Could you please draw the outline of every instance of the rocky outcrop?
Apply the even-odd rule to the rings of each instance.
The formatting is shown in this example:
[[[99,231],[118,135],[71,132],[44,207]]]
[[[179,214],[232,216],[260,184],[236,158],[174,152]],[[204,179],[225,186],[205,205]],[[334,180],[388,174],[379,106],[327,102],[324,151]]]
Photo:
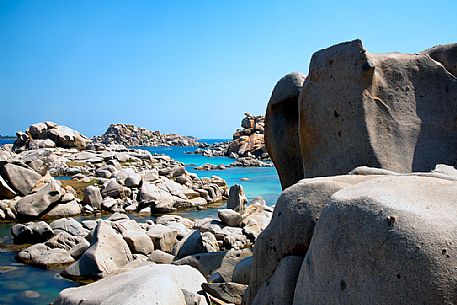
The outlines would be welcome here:
[[[266,110],[265,125],[265,144],[271,158],[279,175],[283,189],[285,189],[304,177],[298,129],[298,120],[299,116],[298,101],[302,86],[306,76],[299,73],[290,73],[277,82],[274,88]]]
[[[107,145],[118,144],[116,145],[135,146],[197,146],[201,144],[195,140],[195,138],[187,136],[183,136],[175,134],[162,134],[158,131],[151,131],[147,129],[128,124],[111,124],[103,135],[94,138],[94,141]]]
[[[13,149],[15,151],[21,151],[29,149],[51,148],[55,147],[70,148],[85,149],[90,140],[86,137],[78,132],[68,127],[56,124],[52,122],[46,122],[44,123],[39,123],[33,124],[24,132],[18,132],[16,141],[14,142]]]
[[[244,296],[244,304],[273,304],[272,299],[287,304],[308,304],[409,304],[413,303],[440,304],[451,304],[457,301],[455,290],[457,274],[453,267],[454,245],[457,241],[454,219],[457,212],[453,203],[457,193],[457,170],[452,167],[439,165],[432,173],[399,174],[389,171],[364,167],[355,169],[350,175],[330,177],[304,179],[284,191],[276,205],[271,223],[260,235],[256,242],[250,284]],[[283,285],[277,292],[268,287],[277,287]],[[288,275],[285,286],[285,271]]]
[[[455,55],[457,44],[436,47],[418,54],[401,54],[397,53],[371,54],[364,49],[360,40],[355,40],[333,46],[315,53],[311,60],[309,74],[304,82],[298,101],[299,116],[290,117],[286,123],[280,123],[285,116],[284,109],[269,107],[269,121],[278,129],[273,133],[267,135],[267,141],[275,164],[299,164],[298,159],[302,159],[303,177],[326,176],[345,174],[355,167],[363,165],[382,168],[399,172],[430,171],[437,163],[454,164],[457,159],[457,128],[454,120],[457,115],[457,82],[455,74]],[[279,170],[283,187],[289,186],[300,178],[299,172]],[[301,149],[300,158],[295,150],[278,153],[283,143],[296,141],[297,129],[292,128],[296,124],[298,128],[298,136]]]
[[[210,157],[215,156],[226,156],[237,159],[236,161],[230,164],[230,166],[240,166],[244,167],[257,166],[272,166],[265,146],[264,136],[265,120],[265,116],[254,116],[248,113],[245,113],[245,117],[241,122],[241,129],[238,129],[233,135],[233,141],[216,143],[208,146],[201,147],[194,152],[195,154],[199,154]],[[201,167],[203,168],[197,168],[203,170],[207,168]]]

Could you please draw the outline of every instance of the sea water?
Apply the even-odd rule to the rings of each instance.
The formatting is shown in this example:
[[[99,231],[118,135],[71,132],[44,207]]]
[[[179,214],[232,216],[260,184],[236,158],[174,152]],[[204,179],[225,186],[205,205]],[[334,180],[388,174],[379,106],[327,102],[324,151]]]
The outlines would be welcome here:
[[[17,251],[12,244],[12,239],[10,235],[10,228],[15,223],[0,223],[0,304],[48,304],[52,302],[60,291],[66,288],[78,286],[78,283],[64,279],[59,274],[61,270],[45,270],[18,263],[14,259]],[[243,185],[246,195],[250,199],[260,196],[264,198],[269,206],[274,204],[281,191],[279,180],[274,167],[254,167],[250,168],[238,167],[228,168],[224,170],[198,171],[193,167],[209,163],[218,165],[231,163],[235,160],[227,157],[206,157],[199,155],[184,153],[193,151],[198,147],[137,147],[149,151],[153,154],[166,154],[176,160],[184,163],[187,171],[193,173],[197,173],[199,177],[205,177],[218,176],[226,180],[229,186],[237,183]],[[218,203],[202,210],[192,209],[175,212],[176,214],[193,219],[199,219],[207,217],[217,217],[217,209],[225,207],[225,203]],[[24,294],[28,289],[39,293],[39,298],[26,298]],[[146,219],[155,219],[155,215],[145,217],[137,215],[130,216],[138,221],[146,221]],[[8,144],[14,142],[10,140],[0,140],[0,144]],[[208,143],[221,142],[224,140],[202,140]]]

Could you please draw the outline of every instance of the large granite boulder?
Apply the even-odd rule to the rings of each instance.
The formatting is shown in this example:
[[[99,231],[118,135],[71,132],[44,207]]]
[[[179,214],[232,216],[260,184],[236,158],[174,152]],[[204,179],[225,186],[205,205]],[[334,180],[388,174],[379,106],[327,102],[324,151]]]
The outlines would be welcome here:
[[[308,75],[305,80],[298,101],[299,112],[298,133],[304,177],[329,176],[347,173],[355,167],[363,165],[388,169],[398,172],[429,171],[438,163],[453,164],[457,161],[457,127],[455,120],[457,113],[457,80],[455,74],[455,55],[457,44],[436,47],[418,54],[401,54],[397,53],[371,54],[364,49],[360,40],[348,41],[317,52],[312,57]],[[296,150],[278,154],[280,143],[293,143],[298,135],[291,125],[278,123],[269,127],[275,127],[274,134],[266,133],[269,152],[275,164],[281,168],[281,164],[299,164]],[[289,171],[278,170],[284,187],[290,185],[301,177],[288,167]],[[269,107],[269,122],[280,122],[284,116],[283,110]]]
[[[252,272],[249,287],[245,294],[246,301],[250,304],[253,300],[261,286],[272,276],[279,263],[284,257],[292,255],[297,256],[304,256],[308,250],[319,215],[322,209],[326,204],[329,198],[336,192],[348,186],[374,178],[374,175],[350,175],[348,176],[325,177],[305,179],[283,191],[276,204],[270,224],[266,228],[257,238],[255,246],[256,250],[253,257],[253,264],[255,267]]]
[[[400,174],[386,170],[363,167],[353,170],[350,175],[304,179],[284,191],[277,203],[271,223],[256,241],[250,285],[244,296],[244,304],[292,304],[289,299],[294,298],[294,304],[417,304],[453,304],[456,300],[455,286],[457,273],[452,266],[457,239],[454,220],[457,212],[455,201],[457,194],[457,170],[449,166],[438,165],[432,173]],[[305,258],[298,274],[294,264],[284,262],[289,257]],[[288,283],[276,292],[273,287],[278,287],[285,277],[285,273],[289,274]]]
[[[58,202],[65,192],[55,180],[52,180],[44,186],[35,193],[30,194],[20,199],[16,204],[17,216],[21,218],[35,218],[39,217],[44,214],[55,206]]]
[[[274,88],[266,110],[265,125],[265,144],[271,158],[274,163],[279,175],[283,189],[285,189],[304,177],[303,170],[298,129],[299,114],[298,107],[298,101],[302,86],[305,79],[304,75],[300,73],[290,73],[280,79]]]
[[[62,291],[54,302],[55,305],[85,305],[132,304],[183,305],[188,304],[207,305],[205,297],[200,295],[201,285],[206,282],[205,278],[195,269],[188,266],[178,266],[161,264],[148,265],[106,278],[85,286],[72,288],[68,288]],[[188,301],[189,293],[194,296],[193,302]]]
[[[295,290],[294,304],[397,304],[455,304],[457,300],[457,272],[455,268],[457,253],[457,225],[455,221],[457,214],[455,199],[457,195],[457,182],[429,177],[388,176],[374,179],[340,191],[334,194],[322,212],[307,254],[303,263]]]
[[[116,233],[112,227],[109,221],[100,221],[95,229],[90,248],[81,256],[79,260],[64,270],[63,275],[73,278],[102,278],[109,274],[111,274],[128,263],[133,261],[133,257],[128,245],[120,234]]]
[[[35,185],[42,176],[33,170],[28,168],[13,164],[9,163],[4,165],[2,170],[6,178],[14,189],[18,191],[18,193],[24,196],[30,193],[30,192]]]

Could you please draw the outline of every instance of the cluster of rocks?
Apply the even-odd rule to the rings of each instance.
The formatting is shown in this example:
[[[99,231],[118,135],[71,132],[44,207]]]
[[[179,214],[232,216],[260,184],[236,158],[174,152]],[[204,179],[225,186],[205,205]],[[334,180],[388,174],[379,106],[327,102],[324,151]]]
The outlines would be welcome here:
[[[69,148],[85,149],[90,140],[86,137],[78,132],[68,127],[51,122],[32,124],[25,132],[19,131],[16,135],[17,137],[13,146],[13,151],[18,152],[31,149],[50,148],[58,147]]]
[[[201,207],[213,203],[221,202],[228,197],[228,186],[222,178],[216,176],[200,178],[196,175],[186,171],[182,163],[176,161],[167,156],[153,156],[148,151],[128,149],[121,145],[108,146],[100,145],[89,145],[83,151],[73,148],[51,147],[12,151],[11,146],[5,145],[0,150],[0,219],[17,219],[61,217],[105,211],[112,212],[134,212],[147,213],[156,212],[163,213],[182,208]],[[61,176],[66,176],[66,180],[55,180]]]
[[[457,254],[456,200],[457,196],[457,131],[455,121],[457,114],[457,44],[438,46],[418,54],[372,54],[363,49],[361,41],[357,40],[321,50],[313,55],[308,77],[295,73],[285,76],[275,86],[267,109],[265,134],[268,151],[277,168],[284,190],[277,202],[270,225],[256,239],[251,279],[243,298],[243,305],[272,304],[432,304],[457,304],[457,271],[455,267]]]
[[[233,141],[216,143],[211,145],[203,145],[195,151],[193,153],[209,157],[218,156],[226,156],[237,159],[231,166],[271,166],[270,160],[264,142],[264,134],[265,116],[253,116],[249,113],[245,113],[245,117],[242,121],[241,124],[242,129],[238,129],[233,135]]]
[[[194,169],[199,170],[224,170],[228,167],[272,167],[273,165],[272,163],[267,161],[268,162],[264,161],[251,157],[239,157],[233,162],[227,165],[221,164],[217,165],[208,163],[206,163],[202,165],[194,167]]]
[[[197,146],[201,144],[194,137],[178,135],[179,134],[163,134],[158,131],[151,131],[147,129],[128,124],[111,124],[103,135],[93,138],[94,142],[101,143],[107,145],[118,144],[132,147],[133,146]]]
[[[124,214],[115,213],[106,220],[86,220],[79,222],[70,217],[53,221],[49,224],[43,221],[18,224],[11,228],[15,244],[34,244],[18,253],[17,260],[24,263],[44,268],[65,268],[61,275],[76,280],[95,280],[107,278],[81,288],[73,288],[62,291],[55,304],[79,304],[82,299],[88,302],[87,296],[94,298],[90,304],[98,304],[99,293],[106,293],[105,289],[115,282],[121,285],[142,287],[143,282],[136,276],[122,276],[116,275],[133,269],[137,271],[129,274],[141,274],[144,267],[151,272],[144,280],[166,289],[163,285],[168,276],[185,278],[188,283],[192,277],[186,279],[185,275],[190,273],[199,278],[198,287],[199,295],[194,289],[192,295],[202,302],[206,302],[206,292],[214,300],[240,304],[243,293],[250,279],[252,264],[252,252],[250,248],[257,237],[265,228],[271,220],[272,208],[265,206],[260,198],[246,206],[247,201],[240,186],[235,185],[230,192],[229,206],[238,210],[224,209],[218,211],[218,219],[207,218],[195,221],[176,215],[164,215],[141,224]],[[111,297],[123,298],[123,304],[133,295],[115,291]],[[174,290],[161,292],[169,298],[182,295]],[[152,270],[164,270],[161,277]],[[142,289],[138,290],[140,294],[149,293]],[[205,304],[207,303],[183,303],[182,304]],[[153,266],[162,263],[161,267]],[[188,266],[179,268],[175,266]]]

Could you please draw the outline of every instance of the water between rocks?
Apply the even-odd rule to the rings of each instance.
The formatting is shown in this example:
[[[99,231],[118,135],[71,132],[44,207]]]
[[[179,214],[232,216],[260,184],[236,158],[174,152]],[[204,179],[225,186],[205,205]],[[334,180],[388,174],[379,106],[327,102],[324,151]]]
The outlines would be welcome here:
[[[0,304],[50,304],[61,290],[79,285],[78,283],[62,278],[59,274],[61,270],[45,270],[18,263],[14,260],[17,250],[12,244],[12,239],[10,235],[10,228],[15,223],[0,223]],[[248,199],[252,199],[257,196],[262,196],[266,201],[268,205],[274,205],[281,191],[278,177],[274,167],[255,167],[249,168],[237,167],[224,170],[204,171],[197,171],[192,168],[206,163],[227,165],[235,160],[225,157],[204,157],[200,155],[185,154],[186,151],[194,151],[197,147],[137,147],[158,154],[166,154],[176,160],[184,163],[188,172],[196,173],[201,177],[217,175],[226,180],[229,186],[238,183],[243,185]],[[187,218],[198,219],[209,217],[217,218],[217,209],[224,207],[224,203],[202,210],[184,210],[175,213]],[[155,217],[154,215],[150,217],[131,215],[130,217],[142,222]],[[202,140],[208,143],[213,143],[219,140]],[[0,145],[13,142],[0,140]],[[246,177],[250,180],[240,180]]]

